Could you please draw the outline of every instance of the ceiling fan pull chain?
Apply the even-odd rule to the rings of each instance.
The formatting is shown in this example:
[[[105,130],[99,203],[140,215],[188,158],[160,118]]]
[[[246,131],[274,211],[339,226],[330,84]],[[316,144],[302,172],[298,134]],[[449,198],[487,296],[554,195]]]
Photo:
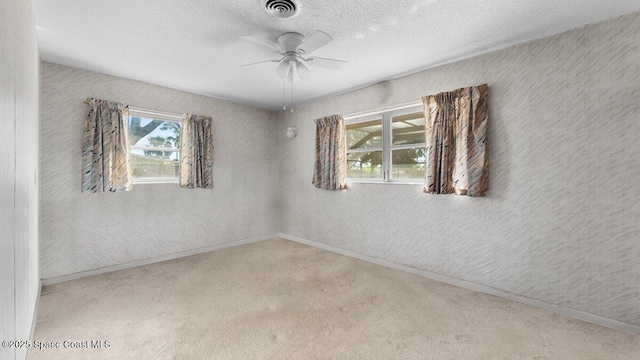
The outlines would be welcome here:
[[[292,114],[293,110],[293,92],[294,86],[293,86],[294,84],[292,80],[291,85],[291,98],[290,107],[291,107],[290,111]]]
[[[286,110],[286,79],[284,79],[283,84],[283,110]]]

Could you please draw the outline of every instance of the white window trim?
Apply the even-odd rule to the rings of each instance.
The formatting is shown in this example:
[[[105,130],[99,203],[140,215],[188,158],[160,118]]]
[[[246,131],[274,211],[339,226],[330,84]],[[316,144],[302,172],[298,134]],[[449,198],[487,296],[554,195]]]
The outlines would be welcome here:
[[[175,113],[165,112],[146,109],[133,107],[130,107],[129,110],[130,116],[136,116],[149,118],[153,118],[159,120],[171,121],[178,122],[182,122],[183,115]]]
[[[344,116],[345,126],[349,125],[378,119],[382,118],[382,131],[383,147],[356,149],[358,150],[347,150],[347,154],[359,152],[382,151],[383,158],[382,162],[383,178],[346,178],[349,183],[408,185],[424,185],[424,179],[400,179],[396,180],[391,178],[391,154],[393,150],[397,150],[410,149],[426,145],[425,143],[421,143],[406,145],[392,145],[391,117],[410,113],[424,107],[421,101],[419,102],[411,102],[348,115]]]
[[[139,179],[135,179],[134,177],[134,184],[137,185],[143,185],[162,184],[176,184],[180,183],[178,178],[173,179],[161,178],[154,178],[148,177],[150,178]]]
[[[371,115],[376,115],[381,113],[393,111],[400,110],[412,107],[423,106],[423,101],[413,101],[410,102],[388,106],[356,113],[346,114],[348,115],[343,115],[343,119],[345,120],[345,124],[347,121],[351,121],[355,118],[359,118]]]
[[[156,120],[169,121],[182,123],[182,116],[181,114],[158,111],[140,108],[130,107],[129,110],[129,116],[135,116],[149,118]],[[175,184],[179,183],[179,178],[172,179],[162,178],[137,178],[133,177],[133,184],[138,185],[165,184]],[[147,147],[135,146],[131,146],[131,150],[146,150],[179,152],[179,149],[171,148],[170,149],[164,148]]]
[[[177,148],[167,148],[155,147],[135,146],[131,146],[130,149],[134,150],[147,150],[152,151],[171,152],[178,152],[181,150]]]

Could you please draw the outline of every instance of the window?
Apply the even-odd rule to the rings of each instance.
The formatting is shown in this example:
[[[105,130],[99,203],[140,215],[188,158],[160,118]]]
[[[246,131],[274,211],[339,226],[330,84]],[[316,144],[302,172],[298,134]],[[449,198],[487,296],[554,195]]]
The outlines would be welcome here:
[[[181,125],[181,116],[134,109],[130,109],[129,126],[130,131],[131,159],[134,183],[177,183],[179,178],[179,164]]]
[[[374,182],[419,183],[423,182],[425,171],[425,123],[423,105],[418,105],[362,116],[345,118],[347,150],[347,178],[351,181]]]

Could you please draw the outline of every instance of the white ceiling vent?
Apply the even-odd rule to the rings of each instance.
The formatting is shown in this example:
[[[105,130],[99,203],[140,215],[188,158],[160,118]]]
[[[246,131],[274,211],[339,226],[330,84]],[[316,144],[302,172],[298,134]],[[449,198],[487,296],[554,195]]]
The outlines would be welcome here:
[[[281,18],[289,18],[294,16],[298,13],[300,8],[300,4],[298,0],[260,0],[261,7],[270,15],[274,17]]]

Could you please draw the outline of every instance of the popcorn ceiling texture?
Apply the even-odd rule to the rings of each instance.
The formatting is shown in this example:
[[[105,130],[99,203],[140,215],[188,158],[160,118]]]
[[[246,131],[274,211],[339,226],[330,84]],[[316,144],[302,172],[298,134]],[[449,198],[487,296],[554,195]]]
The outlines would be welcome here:
[[[275,113],[216,99],[69,67],[42,62],[41,144],[41,276],[47,278],[219,244],[277,233],[277,126]],[[126,103],[136,107],[182,114],[186,112],[213,117],[214,167],[214,190],[180,189],[178,184],[134,185],[132,191],[124,193],[84,194],[80,192],[83,122],[89,109],[83,102],[87,96]]]
[[[640,101],[640,14],[636,13],[366,88],[306,105],[280,114],[280,232],[399,263],[640,326]],[[419,99],[423,96],[482,83],[489,84],[489,188],[486,199],[422,194],[420,185],[382,185],[349,183],[347,191],[324,191],[313,188],[314,119],[332,114],[348,114]],[[297,125],[299,135],[293,139],[285,138],[285,130]]]
[[[281,33],[295,31],[307,36],[317,30],[324,31],[333,37],[334,41],[316,52],[315,56],[341,59],[351,62],[347,71],[336,71],[311,66],[311,75],[303,81],[296,83],[294,101],[300,103],[371,84],[421,69],[558,33],[581,26],[640,10],[640,2],[636,0],[547,0],[525,1],[501,0],[407,0],[385,1],[355,0],[301,0],[301,13],[292,19],[275,19],[261,10],[258,0],[245,1],[229,0],[192,0],[187,2],[171,0],[140,1],[120,0],[34,0],[38,38],[43,60],[244,103],[274,110],[282,108],[282,79],[275,74],[275,64],[270,63],[244,68],[240,65],[279,57],[275,53],[239,40],[240,36],[249,35],[274,42]]]

